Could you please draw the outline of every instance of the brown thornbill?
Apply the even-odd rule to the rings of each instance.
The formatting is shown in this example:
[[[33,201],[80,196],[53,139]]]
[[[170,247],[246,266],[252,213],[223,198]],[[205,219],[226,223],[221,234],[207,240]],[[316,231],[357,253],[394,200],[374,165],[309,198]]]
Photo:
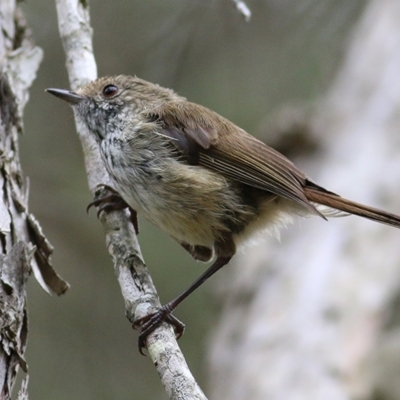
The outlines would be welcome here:
[[[168,233],[197,260],[208,261],[215,257],[214,264],[185,291],[158,311],[139,320],[135,325],[141,327],[139,346],[142,352],[147,336],[163,321],[171,322],[178,337],[183,333],[184,326],[171,314],[178,304],[212,275],[229,262],[241,245],[258,231],[273,229],[295,216],[317,215],[325,219],[334,210],[363,217],[399,228],[400,217],[343,198],[315,184],[288,159],[216,113],[202,106],[190,102],[173,91],[135,77],[117,76],[100,78],[88,84],[76,92],[58,89],[47,89],[48,92],[70,103],[78,117],[95,137],[100,147],[103,161],[119,194],[128,206]],[[98,199],[92,203],[106,210],[113,207],[106,200]]]

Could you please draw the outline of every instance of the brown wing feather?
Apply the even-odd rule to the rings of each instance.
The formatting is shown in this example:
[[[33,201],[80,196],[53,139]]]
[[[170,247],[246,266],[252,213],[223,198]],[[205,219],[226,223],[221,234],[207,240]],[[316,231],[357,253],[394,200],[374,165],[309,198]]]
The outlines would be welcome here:
[[[227,177],[253,187],[268,191],[301,204],[314,213],[321,215],[305,196],[304,191],[306,176],[299,170],[284,156],[266,145],[229,121],[212,111],[202,106],[187,101],[166,103],[160,107],[146,112],[149,119],[159,121],[162,125],[164,134],[170,137],[175,146],[197,164],[201,165],[218,172]]]

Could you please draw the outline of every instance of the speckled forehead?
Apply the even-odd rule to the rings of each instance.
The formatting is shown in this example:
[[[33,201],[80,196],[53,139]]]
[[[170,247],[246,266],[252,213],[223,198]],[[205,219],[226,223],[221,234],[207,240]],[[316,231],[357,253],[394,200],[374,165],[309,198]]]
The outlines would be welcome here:
[[[111,99],[114,102],[121,101],[121,98],[128,102],[135,98],[147,100],[148,97],[155,96],[165,100],[166,99],[174,100],[183,98],[177,95],[173,90],[164,88],[136,77],[131,77],[123,75],[116,76],[108,76],[100,78],[89,83],[78,91],[79,94],[99,101],[104,100],[102,93],[105,86],[110,85],[116,85],[120,90],[119,95],[123,93],[123,97],[120,96],[116,96]]]
[[[89,82],[89,83],[78,90],[78,93],[85,96],[91,97],[95,97],[101,93],[104,87],[110,84],[115,84],[115,79],[112,77],[105,77]]]
[[[105,86],[110,85],[114,85],[121,89],[130,89],[134,81],[136,85],[135,80],[126,76],[122,75],[116,76],[108,76],[100,78],[89,83],[77,91],[80,94],[90,97],[95,98],[101,94]]]

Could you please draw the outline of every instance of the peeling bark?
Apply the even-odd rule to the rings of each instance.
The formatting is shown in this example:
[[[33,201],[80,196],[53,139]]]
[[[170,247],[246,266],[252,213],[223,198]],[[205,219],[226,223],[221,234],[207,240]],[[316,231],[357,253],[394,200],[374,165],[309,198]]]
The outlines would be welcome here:
[[[18,399],[28,399],[27,387],[28,379],[25,356],[28,328],[26,301],[26,282],[32,270],[39,283],[48,293],[53,292],[59,295],[67,290],[68,284],[59,277],[53,269],[50,262],[52,247],[44,236],[39,224],[28,210],[28,185],[23,176],[19,159],[18,136],[23,130],[22,120],[23,110],[29,97],[28,90],[34,78],[42,57],[42,51],[33,45],[22,14],[13,0],[1,0],[0,5],[0,174],[0,356],[0,399],[9,399],[19,366],[26,374],[18,394]]]

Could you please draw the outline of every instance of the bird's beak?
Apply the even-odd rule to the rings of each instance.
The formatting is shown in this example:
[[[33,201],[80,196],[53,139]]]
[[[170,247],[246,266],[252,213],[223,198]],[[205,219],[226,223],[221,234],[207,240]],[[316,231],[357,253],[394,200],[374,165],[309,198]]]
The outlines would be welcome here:
[[[45,91],[61,99],[66,101],[72,105],[75,105],[79,103],[85,99],[85,97],[74,92],[68,90],[50,88]]]

